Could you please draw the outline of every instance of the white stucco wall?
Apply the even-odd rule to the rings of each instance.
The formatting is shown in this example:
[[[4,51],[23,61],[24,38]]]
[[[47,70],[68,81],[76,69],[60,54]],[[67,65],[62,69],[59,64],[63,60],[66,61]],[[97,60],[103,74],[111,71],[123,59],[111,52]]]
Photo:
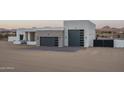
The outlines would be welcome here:
[[[16,36],[9,36],[8,38],[8,42],[12,42],[16,41]]]
[[[114,40],[114,48],[124,48],[124,40]]]
[[[91,22],[87,20],[71,20],[69,21],[64,21],[64,46],[68,46],[68,30],[71,29],[83,29],[84,31],[84,47],[93,47],[93,41],[96,37],[96,33],[95,28],[96,28],[95,24],[94,24]]]

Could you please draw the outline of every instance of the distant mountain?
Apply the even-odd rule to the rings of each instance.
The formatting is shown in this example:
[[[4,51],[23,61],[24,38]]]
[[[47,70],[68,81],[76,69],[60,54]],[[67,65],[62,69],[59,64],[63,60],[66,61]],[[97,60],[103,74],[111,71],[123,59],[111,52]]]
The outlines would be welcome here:
[[[0,32],[16,32],[16,29],[10,29],[0,28]]]
[[[104,26],[104,27],[101,28],[103,29],[110,29],[112,27],[108,26]]]

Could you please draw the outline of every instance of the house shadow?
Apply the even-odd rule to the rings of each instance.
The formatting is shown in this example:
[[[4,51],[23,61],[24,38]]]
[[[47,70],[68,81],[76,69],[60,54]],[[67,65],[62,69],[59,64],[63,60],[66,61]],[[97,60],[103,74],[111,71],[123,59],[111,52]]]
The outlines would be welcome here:
[[[43,47],[37,46],[39,47],[26,48],[24,49],[28,50],[39,51],[47,51],[60,52],[76,52],[82,49],[86,49],[87,48],[79,47],[60,47],[62,48],[58,47]]]
[[[29,45],[31,46],[25,45],[14,45],[10,43],[8,44],[9,48],[16,50],[21,50],[28,51],[26,50],[31,51],[47,51],[60,52],[76,52],[83,49],[84,50],[86,50],[86,48],[82,47],[54,47],[40,46],[33,46]]]

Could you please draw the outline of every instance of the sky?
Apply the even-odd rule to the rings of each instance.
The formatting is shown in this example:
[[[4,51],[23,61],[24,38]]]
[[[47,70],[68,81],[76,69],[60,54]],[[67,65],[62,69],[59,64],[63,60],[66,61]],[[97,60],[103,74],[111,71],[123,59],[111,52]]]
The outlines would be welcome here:
[[[63,25],[63,21],[61,20],[51,20],[53,21],[49,20],[0,20],[0,28],[11,28],[9,29],[13,28],[11,29],[16,28],[24,28],[39,27],[49,26],[54,27],[62,27]],[[107,25],[113,27],[118,27],[116,28],[123,27],[124,27],[124,20],[90,20],[94,23],[95,23],[97,28],[100,28]]]

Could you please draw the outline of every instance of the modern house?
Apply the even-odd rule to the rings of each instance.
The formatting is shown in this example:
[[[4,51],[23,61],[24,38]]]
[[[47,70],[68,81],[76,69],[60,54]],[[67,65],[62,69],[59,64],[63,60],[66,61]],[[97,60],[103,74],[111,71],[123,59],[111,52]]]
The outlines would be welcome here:
[[[93,42],[95,38],[96,40],[96,30],[95,32],[96,27],[95,24],[90,21],[86,20],[68,20],[63,22],[63,27],[51,27],[41,28],[37,28],[17,29],[16,33],[16,37],[14,41],[12,42],[15,44],[25,44],[29,45],[44,46],[50,46],[67,47],[80,47],[78,46],[85,47],[93,47]]]

